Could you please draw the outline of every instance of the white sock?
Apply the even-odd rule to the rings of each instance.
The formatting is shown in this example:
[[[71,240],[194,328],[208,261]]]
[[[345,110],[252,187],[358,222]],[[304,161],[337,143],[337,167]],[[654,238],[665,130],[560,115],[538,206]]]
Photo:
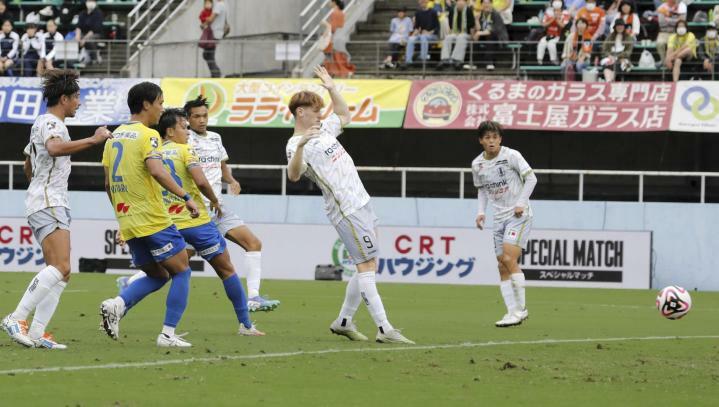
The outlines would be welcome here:
[[[33,339],[39,339],[44,335],[46,327],[49,323],[58,305],[61,295],[67,284],[65,281],[60,281],[54,286],[53,286],[42,301],[37,305],[29,332],[29,336]]]
[[[523,310],[526,308],[525,299],[525,278],[524,273],[520,272],[511,274],[511,278],[512,286],[515,297],[519,310]]]
[[[380,296],[376,287],[375,272],[373,271],[358,273],[358,285],[361,297],[363,298],[374,321],[378,328],[385,333],[394,329],[387,319],[386,313]]]
[[[27,320],[29,315],[46,296],[52,287],[62,280],[63,276],[58,269],[53,266],[48,265],[35,276],[30,283],[16,309],[12,314],[12,318],[18,320]]]
[[[146,276],[146,274],[144,271],[140,271],[134,274],[128,279],[127,284],[128,285],[132,284],[135,281],[141,278]]]
[[[245,252],[245,264],[247,271],[246,283],[247,283],[248,298],[259,296],[261,277],[261,252]]]
[[[340,323],[343,319],[347,319],[346,324],[350,324],[360,304],[361,298],[359,287],[358,276],[359,273],[355,273],[349,281],[346,287],[346,295],[339,315]]]
[[[515,311],[517,306],[513,289],[512,284],[512,280],[505,280],[500,282],[500,290],[506,306],[509,314]]]
[[[175,328],[164,325],[163,324],[162,333],[171,337],[175,335]]]

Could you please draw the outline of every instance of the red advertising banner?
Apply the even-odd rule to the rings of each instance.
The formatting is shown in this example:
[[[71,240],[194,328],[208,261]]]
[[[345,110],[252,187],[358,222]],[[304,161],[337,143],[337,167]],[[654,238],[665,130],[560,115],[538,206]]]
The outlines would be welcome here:
[[[404,127],[410,129],[436,128],[459,129],[476,129],[482,121],[493,120],[510,129],[581,131],[610,131],[615,132],[638,131],[668,131],[675,88],[673,83],[655,82],[627,82],[599,83],[534,81],[451,81],[413,81]]]

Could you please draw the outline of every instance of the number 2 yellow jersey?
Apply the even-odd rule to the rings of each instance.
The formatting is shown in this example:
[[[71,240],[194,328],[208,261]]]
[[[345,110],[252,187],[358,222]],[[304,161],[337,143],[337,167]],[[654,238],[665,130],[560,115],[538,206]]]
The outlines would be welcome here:
[[[138,122],[120,125],[113,133],[113,138],[106,141],[103,153],[102,163],[108,173],[109,189],[115,214],[119,224],[122,235],[127,240],[151,235],[171,226],[172,222],[162,202],[162,188],[151,176],[145,164],[146,159],[163,159],[159,151],[160,137],[157,131],[151,129]]]
[[[163,202],[167,211],[176,227],[180,230],[210,223],[211,219],[203,203],[203,198],[190,173],[190,168],[201,165],[199,160],[191,148],[186,144],[180,144],[170,141],[165,141],[160,149],[165,167],[169,171],[175,182],[191,195],[192,199],[198,204],[199,216],[193,219],[185,206],[184,200],[168,191],[162,191]]]

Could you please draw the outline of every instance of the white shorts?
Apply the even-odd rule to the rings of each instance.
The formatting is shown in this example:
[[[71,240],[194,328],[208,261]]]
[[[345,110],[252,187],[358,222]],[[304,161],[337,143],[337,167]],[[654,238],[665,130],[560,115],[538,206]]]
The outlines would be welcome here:
[[[513,216],[505,221],[495,222],[494,227],[494,244],[496,257],[503,254],[503,244],[510,244],[525,249],[528,242],[532,224],[532,216],[527,216],[526,212],[519,218]]]
[[[28,216],[28,223],[32,230],[38,244],[41,244],[46,237],[57,229],[70,230],[71,218],[69,208],[59,206],[57,207],[51,207],[43,209]]]
[[[376,234],[376,230],[378,219],[369,203],[350,215],[344,217],[335,227],[346,249],[350,255],[354,264],[358,264],[366,262],[375,258],[378,256],[378,244]]]
[[[214,212],[211,213],[212,220],[216,225],[220,233],[223,237],[231,230],[245,225],[244,221],[242,220],[234,213],[227,208],[224,203],[221,205],[222,217],[218,219]]]

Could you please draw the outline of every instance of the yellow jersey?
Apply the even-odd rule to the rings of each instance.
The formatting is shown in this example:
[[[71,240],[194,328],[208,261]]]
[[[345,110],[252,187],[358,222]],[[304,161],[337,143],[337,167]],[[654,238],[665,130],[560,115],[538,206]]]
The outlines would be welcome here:
[[[158,132],[145,126],[141,123],[134,122],[119,126],[113,133],[113,138],[107,140],[104,147],[102,163],[108,173],[109,185],[109,191],[116,217],[118,221],[123,238],[127,240],[152,235],[172,225],[172,221],[167,213],[162,201],[162,190],[159,184],[152,178],[145,164],[146,159],[163,159],[159,151],[160,139]]]
[[[190,173],[190,168],[200,165],[199,159],[189,145],[185,144],[180,144],[170,141],[165,141],[160,149],[162,156],[164,165],[175,181],[179,185],[189,194],[195,202],[202,203],[203,198]],[[183,199],[166,190],[162,192],[163,202],[168,213],[172,221],[179,230],[203,225],[212,222],[204,204],[198,205],[199,216],[196,218],[192,218],[186,207]]]

